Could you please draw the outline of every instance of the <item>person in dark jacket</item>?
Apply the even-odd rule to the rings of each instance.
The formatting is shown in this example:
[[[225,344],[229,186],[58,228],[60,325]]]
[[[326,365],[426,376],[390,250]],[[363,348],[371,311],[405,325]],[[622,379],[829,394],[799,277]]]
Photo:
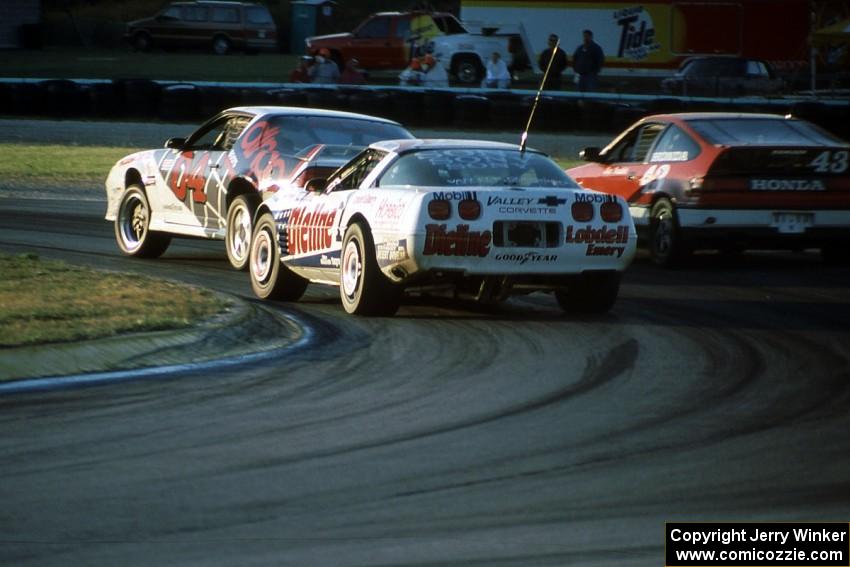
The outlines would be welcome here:
[[[573,56],[573,63],[574,69],[579,77],[578,85],[581,92],[593,91],[597,89],[597,78],[604,62],[604,55],[600,46],[593,41],[593,33],[590,29],[583,30],[583,43],[577,47]]]
[[[559,90],[561,87],[561,74],[567,68],[568,64],[566,53],[559,47],[556,48],[558,41],[558,36],[552,33],[548,39],[548,48],[542,51],[538,60],[538,64],[541,71],[545,72],[551,58],[552,60],[548,76],[544,85],[544,90]]]

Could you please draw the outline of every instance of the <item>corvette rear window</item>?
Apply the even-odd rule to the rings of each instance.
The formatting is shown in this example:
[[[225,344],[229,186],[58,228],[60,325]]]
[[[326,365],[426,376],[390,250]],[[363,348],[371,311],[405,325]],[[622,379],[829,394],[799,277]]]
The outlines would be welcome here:
[[[380,180],[380,185],[413,185],[435,187],[505,186],[516,187],[555,187],[574,188],[578,185],[559,167],[547,157],[534,153],[521,154],[518,150],[486,149],[426,149],[402,155],[387,169]]]
[[[393,124],[353,118],[314,116],[283,116],[274,116],[270,121],[272,126],[280,129],[275,138],[279,149],[282,153],[295,154],[307,148],[320,144],[343,146],[357,146],[362,147],[381,140],[413,138],[411,134],[401,127]]]
[[[750,118],[726,118],[722,119],[705,119],[691,120],[687,123],[708,142],[717,145],[775,145],[779,146],[846,145],[842,141],[812,125],[804,122],[793,120]]]

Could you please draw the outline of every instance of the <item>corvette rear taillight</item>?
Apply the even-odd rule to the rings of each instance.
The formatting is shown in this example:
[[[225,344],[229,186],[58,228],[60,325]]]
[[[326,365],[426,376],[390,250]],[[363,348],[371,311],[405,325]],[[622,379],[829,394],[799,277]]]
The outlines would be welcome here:
[[[428,205],[428,212],[430,217],[435,220],[446,220],[450,218],[451,214],[451,205],[449,201],[445,200],[431,200]]]
[[[571,207],[571,212],[575,221],[580,222],[588,222],[593,219],[594,212],[593,205],[589,202],[574,202]]]
[[[622,206],[617,201],[607,201],[602,204],[600,208],[600,215],[605,222],[612,223],[619,222],[623,216]]]
[[[458,212],[460,217],[465,220],[475,220],[479,218],[481,214],[481,205],[479,201],[467,199],[459,202],[458,207]]]

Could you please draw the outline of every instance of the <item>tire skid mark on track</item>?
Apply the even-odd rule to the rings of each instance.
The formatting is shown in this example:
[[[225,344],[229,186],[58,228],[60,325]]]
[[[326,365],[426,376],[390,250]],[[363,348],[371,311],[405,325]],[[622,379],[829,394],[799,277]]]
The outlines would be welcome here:
[[[330,332],[310,353],[208,376],[52,393],[39,398],[0,399],[0,453],[7,457],[0,478],[0,523],[9,527],[6,540],[36,542],[3,547],[16,564],[145,564],[174,561],[199,564],[424,565],[450,564],[511,565],[547,564],[646,565],[662,555],[657,526],[668,519],[820,519],[841,514],[850,503],[846,471],[850,463],[847,329],[846,272],[819,268],[794,269],[756,258],[761,267],[714,267],[667,275],[639,262],[625,278],[622,297],[611,316],[584,320],[561,317],[552,298],[538,295],[516,299],[493,314],[446,302],[413,299],[391,320],[363,320],[344,317],[333,290],[313,286],[296,308]],[[46,254],[156,275],[166,274],[235,294],[250,293],[243,276],[228,272],[222,251],[204,242],[156,262],[134,262],[118,257],[93,214],[89,234]]]

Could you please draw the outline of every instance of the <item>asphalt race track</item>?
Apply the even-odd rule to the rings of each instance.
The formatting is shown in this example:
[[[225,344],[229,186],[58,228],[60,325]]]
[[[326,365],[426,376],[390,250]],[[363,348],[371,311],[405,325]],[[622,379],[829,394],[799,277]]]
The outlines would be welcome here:
[[[562,316],[552,297],[539,294],[512,300],[495,312],[440,299],[411,299],[393,319],[359,319],[344,315],[334,290],[312,286],[302,302],[275,306],[297,312],[314,324],[318,338],[312,348],[289,358],[214,373],[0,398],[0,565],[120,565],[473,566],[663,565],[663,522],[678,520],[848,520],[850,488],[850,269],[824,266],[815,253],[755,253],[732,260],[710,255],[683,271],[662,271],[639,258],[626,276],[618,304],[608,316],[583,320]],[[229,270],[221,242],[179,241],[160,260],[144,261],[120,257],[101,202],[6,199],[0,199],[0,250],[62,258],[72,262],[186,280],[253,301],[247,275]]]

